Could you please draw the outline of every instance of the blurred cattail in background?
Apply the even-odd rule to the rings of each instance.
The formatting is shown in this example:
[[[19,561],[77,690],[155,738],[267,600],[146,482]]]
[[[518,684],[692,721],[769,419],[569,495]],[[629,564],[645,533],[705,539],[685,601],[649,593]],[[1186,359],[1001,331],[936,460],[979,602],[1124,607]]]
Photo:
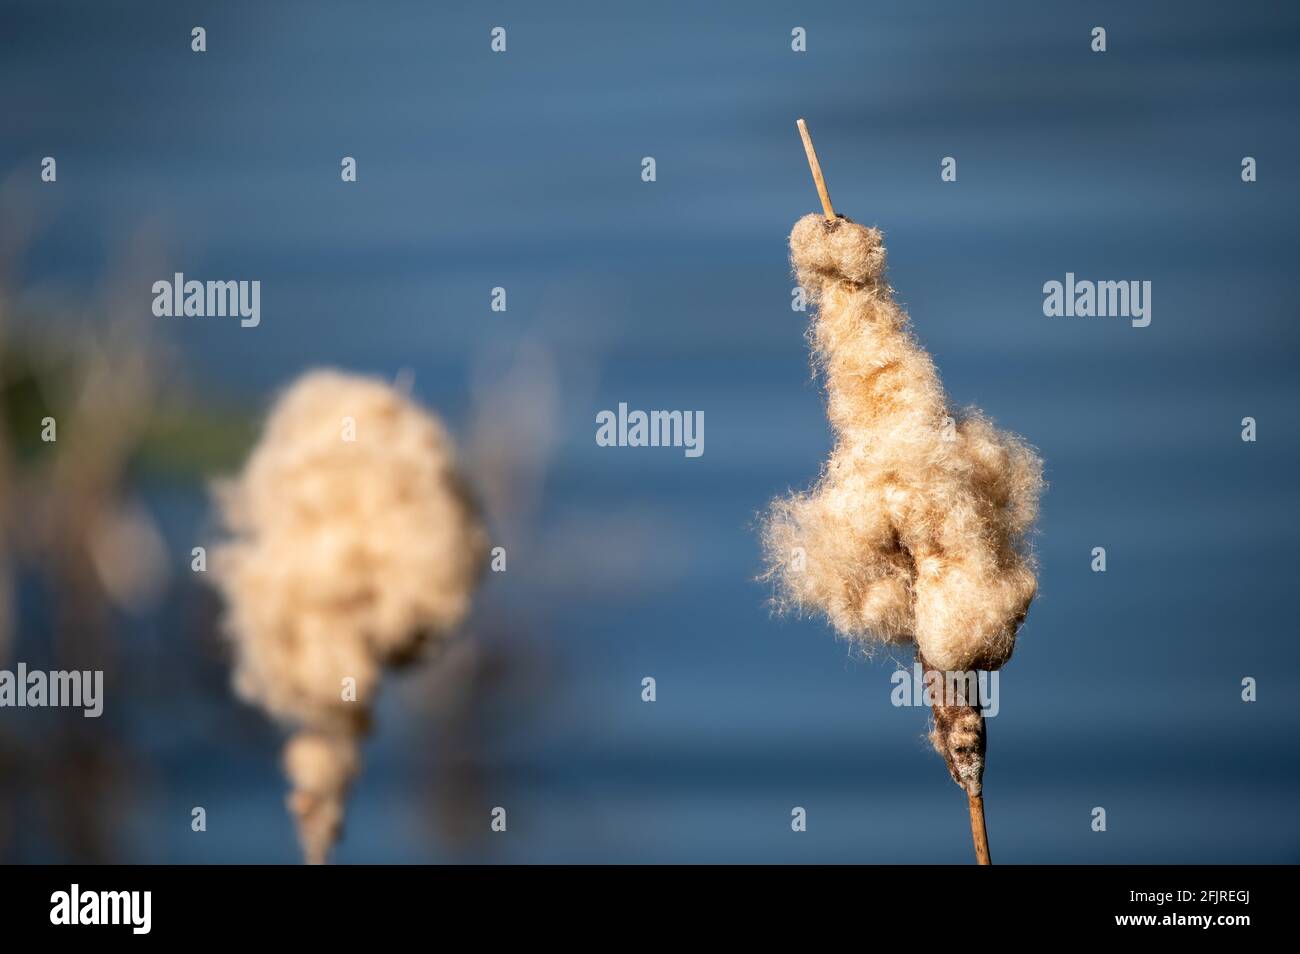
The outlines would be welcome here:
[[[155,519],[143,503],[132,478],[165,443],[155,408],[165,403],[179,420],[182,405],[169,382],[170,354],[152,334],[152,325],[135,319],[131,296],[156,268],[155,242],[147,229],[132,233],[115,248],[100,285],[88,291],[33,281],[23,266],[41,231],[51,225],[23,203],[11,179],[0,185],[0,665],[41,660],[56,669],[104,671],[104,684],[117,699],[128,649],[122,637],[122,619],[138,620],[156,608],[170,578],[165,544]],[[72,711],[59,711],[32,744],[7,721],[0,738],[0,856],[7,850],[6,828],[20,851],[33,840],[17,794],[33,783],[49,787],[32,816],[48,825],[53,841],[69,860],[100,862],[113,859],[134,754],[123,747],[113,706],[107,718],[90,722]]]
[[[0,665],[7,663],[12,637],[14,613],[12,571],[8,540],[10,534],[11,512],[14,491],[11,474],[12,468],[9,457],[9,441],[2,414],[0,417]],[[0,326],[0,353],[4,352],[3,329]]]
[[[289,801],[307,862],[323,863],[338,836],[348,789],[359,768],[359,749],[385,669],[406,665],[455,628],[466,614],[486,556],[487,534],[456,466],[452,443],[438,419],[383,381],[331,371],[311,371],[280,396],[241,475],[216,487],[221,520],[231,538],[214,552],[214,579],[227,604],[226,628],[234,646],[236,692],[295,730],[284,755],[292,790]]]

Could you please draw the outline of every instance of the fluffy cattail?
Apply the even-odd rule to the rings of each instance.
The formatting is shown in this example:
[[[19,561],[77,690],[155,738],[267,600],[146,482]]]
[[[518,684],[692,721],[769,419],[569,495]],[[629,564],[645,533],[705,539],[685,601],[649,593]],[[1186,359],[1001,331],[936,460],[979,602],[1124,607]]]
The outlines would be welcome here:
[[[1043,483],[1041,461],[1021,439],[998,430],[975,410],[951,410],[930,357],[916,342],[885,278],[885,250],[880,232],[845,219],[808,215],[796,224],[789,241],[797,279],[818,308],[809,333],[816,361],[825,374],[828,416],[836,438],[832,454],[816,487],[774,502],[763,533],[770,578],[776,583],[780,604],[823,612],[841,635],[864,644],[915,644],[928,666],[941,670],[997,669],[1010,658],[1016,634],[1037,589],[1029,537]]]
[[[289,799],[307,861],[323,863],[339,831],[347,790],[359,768],[359,747],[384,670],[415,660],[428,643],[445,635],[464,618],[487,551],[486,533],[456,469],[452,444],[440,421],[384,382],[331,371],[314,371],[297,380],[277,401],[241,476],[216,487],[221,520],[230,538],[213,553],[213,576],[226,601],[225,627],[235,650],[235,686],[240,695],[296,730],[285,752],[285,769],[293,787]]]
[[[815,361],[825,373],[828,416],[836,438],[831,457],[814,489],[774,502],[763,530],[769,577],[776,583],[778,604],[823,611],[840,634],[860,644],[914,645],[933,699],[932,743],[967,796],[977,862],[990,864],[982,795],[986,735],[974,669],[997,669],[1007,661],[1037,586],[1029,538],[1043,484],[1041,460],[1020,438],[999,431],[975,410],[951,410],[929,355],[917,344],[885,278],[886,258],[882,234],[835,214],[806,122],[797,123],[824,212],[797,221],[789,240],[796,277],[818,310],[809,332]]]

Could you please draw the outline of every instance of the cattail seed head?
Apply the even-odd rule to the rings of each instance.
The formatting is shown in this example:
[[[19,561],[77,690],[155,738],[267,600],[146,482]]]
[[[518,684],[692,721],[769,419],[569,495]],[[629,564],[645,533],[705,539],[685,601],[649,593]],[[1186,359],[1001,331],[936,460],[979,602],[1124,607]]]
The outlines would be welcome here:
[[[241,695],[283,720],[314,726],[357,724],[373,699],[385,667],[412,658],[427,641],[447,634],[465,615],[486,554],[487,536],[455,467],[453,446],[440,421],[383,382],[331,371],[316,371],[303,376],[278,399],[242,475],[218,487],[221,516],[231,538],[213,552],[214,579],[228,602],[227,629],[236,650],[236,685]],[[354,680],[355,701],[343,698],[344,680]]]
[[[464,617],[486,556],[488,536],[456,468],[452,443],[439,420],[383,381],[331,371],[311,371],[281,394],[241,475],[217,486],[219,515],[229,538],[212,551],[212,578],[226,600],[225,628],[234,649],[236,692],[298,730],[285,751],[285,769],[294,787],[290,800],[307,860],[323,863],[341,825],[348,786],[359,770],[359,745],[384,671],[415,660],[428,643],[447,635]]]
[[[1006,662],[1037,586],[1029,538],[1043,484],[1041,460],[1021,439],[998,430],[976,410],[951,410],[930,356],[917,344],[884,276],[885,251],[880,231],[840,218],[832,222],[811,214],[798,221],[791,235],[791,258],[799,281],[819,305],[809,333],[816,362],[826,377],[827,411],[836,442],[820,480],[811,490],[774,501],[764,527],[764,548],[779,607],[822,611],[841,635],[866,645],[915,643],[928,662],[940,670],[996,669]]]

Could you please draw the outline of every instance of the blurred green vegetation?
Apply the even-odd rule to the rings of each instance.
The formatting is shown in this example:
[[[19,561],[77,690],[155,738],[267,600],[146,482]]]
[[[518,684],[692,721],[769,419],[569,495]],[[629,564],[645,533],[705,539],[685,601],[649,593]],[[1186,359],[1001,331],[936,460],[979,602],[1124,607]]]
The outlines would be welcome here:
[[[256,416],[250,408],[196,402],[182,395],[162,392],[149,410],[138,439],[131,451],[129,467],[133,474],[161,479],[202,480],[237,468],[255,440]],[[52,416],[58,423],[60,439],[76,436],[66,430],[75,426],[75,416],[59,405],[57,396],[76,393],[75,384],[85,372],[85,360],[75,353],[60,350],[52,353],[21,340],[8,340],[0,352],[0,423],[9,439],[10,450],[21,465],[34,464],[52,452],[54,445],[41,440],[42,420]]]

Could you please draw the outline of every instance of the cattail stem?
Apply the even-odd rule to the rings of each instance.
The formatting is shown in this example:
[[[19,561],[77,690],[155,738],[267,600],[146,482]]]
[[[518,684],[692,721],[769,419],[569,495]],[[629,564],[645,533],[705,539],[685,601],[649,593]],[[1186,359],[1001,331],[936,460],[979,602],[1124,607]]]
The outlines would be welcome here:
[[[801,118],[797,120],[797,126],[801,135],[812,174],[823,208],[826,219],[833,222],[836,218],[836,214],[833,208],[820,165],[805,120]]]
[[[991,865],[982,795],[968,795],[971,828],[977,864],[982,865]]]

